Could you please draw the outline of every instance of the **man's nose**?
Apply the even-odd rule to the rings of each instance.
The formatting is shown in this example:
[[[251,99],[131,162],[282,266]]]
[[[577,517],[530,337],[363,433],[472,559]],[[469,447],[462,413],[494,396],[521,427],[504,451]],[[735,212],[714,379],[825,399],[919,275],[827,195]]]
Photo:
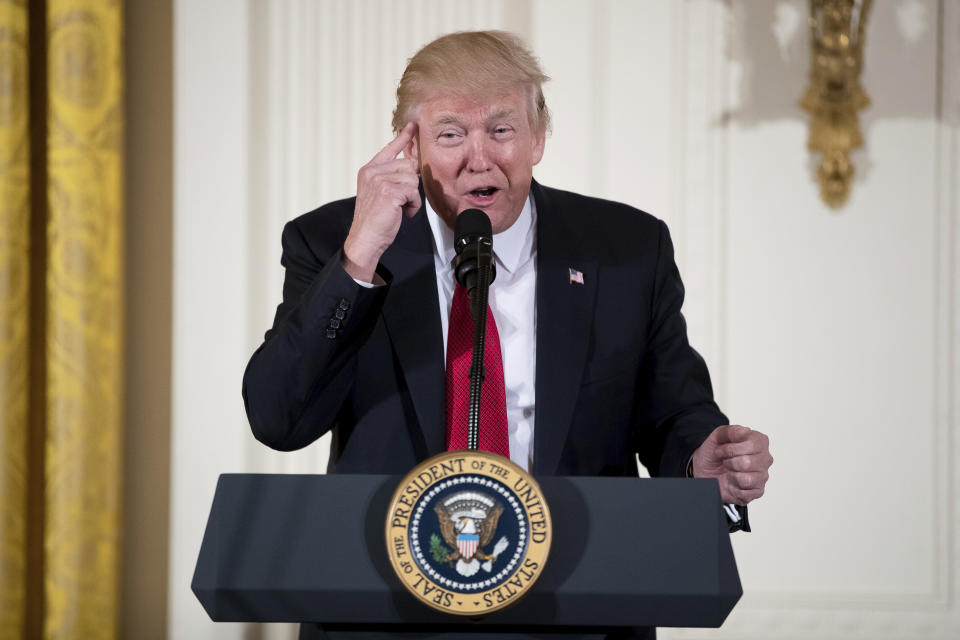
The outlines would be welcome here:
[[[466,164],[466,169],[471,172],[483,172],[489,170],[491,166],[490,155],[489,150],[487,146],[488,142],[485,135],[474,135],[468,138]]]

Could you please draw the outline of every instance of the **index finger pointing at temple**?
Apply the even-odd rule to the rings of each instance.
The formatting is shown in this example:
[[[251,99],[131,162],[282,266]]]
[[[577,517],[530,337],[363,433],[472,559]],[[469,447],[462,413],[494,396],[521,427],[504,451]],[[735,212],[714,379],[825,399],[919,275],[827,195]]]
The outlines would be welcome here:
[[[416,130],[416,125],[412,120],[399,132],[395,139],[390,142],[372,158],[371,164],[377,164],[395,159],[407,145],[413,137]]]

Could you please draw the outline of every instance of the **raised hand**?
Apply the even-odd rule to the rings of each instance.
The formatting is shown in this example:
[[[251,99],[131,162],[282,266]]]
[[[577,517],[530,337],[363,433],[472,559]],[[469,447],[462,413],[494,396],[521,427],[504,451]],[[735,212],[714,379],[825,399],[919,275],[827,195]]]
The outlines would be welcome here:
[[[768,437],[762,433],[743,426],[735,425],[725,425],[716,428],[693,454],[693,476],[699,478],[716,478],[719,483],[722,498],[725,503],[744,505],[763,495],[765,486],[769,476],[768,471],[774,460],[770,453]]]
[[[353,222],[344,245],[343,266],[351,277],[366,282],[372,282],[376,266],[382,254],[393,242],[399,229],[403,215],[412,216],[419,210],[421,203],[418,187],[419,181],[415,159],[398,157],[416,135],[417,125],[411,122],[390,142],[359,170],[357,181],[357,196]]]

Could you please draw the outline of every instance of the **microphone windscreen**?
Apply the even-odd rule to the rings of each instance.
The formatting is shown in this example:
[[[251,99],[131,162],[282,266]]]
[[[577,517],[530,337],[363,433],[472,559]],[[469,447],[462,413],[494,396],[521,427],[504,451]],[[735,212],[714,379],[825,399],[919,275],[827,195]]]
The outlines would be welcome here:
[[[481,236],[492,239],[492,228],[490,220],[486,213],[478,209],[466,209],[457,216],[454,227],[454,242],[457,253],[459,254],[468,238]]]

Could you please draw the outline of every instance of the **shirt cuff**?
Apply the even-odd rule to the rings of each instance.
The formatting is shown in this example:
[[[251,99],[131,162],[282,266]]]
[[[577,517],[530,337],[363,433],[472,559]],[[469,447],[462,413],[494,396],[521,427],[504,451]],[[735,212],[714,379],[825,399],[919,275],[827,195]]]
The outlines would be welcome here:
[[[365,282],[356,278],[352,278],[357,284],[365,288],[370,289],[376,287],[385,285],[386,283],[380,275],[374,272],[374,281],[371,283]]]

